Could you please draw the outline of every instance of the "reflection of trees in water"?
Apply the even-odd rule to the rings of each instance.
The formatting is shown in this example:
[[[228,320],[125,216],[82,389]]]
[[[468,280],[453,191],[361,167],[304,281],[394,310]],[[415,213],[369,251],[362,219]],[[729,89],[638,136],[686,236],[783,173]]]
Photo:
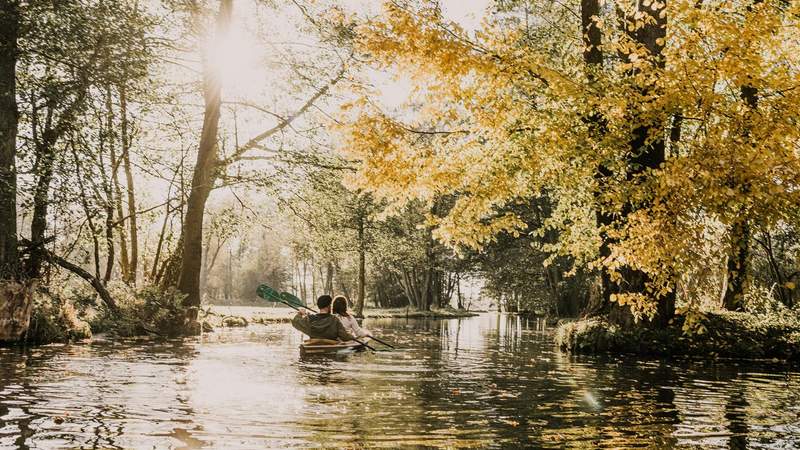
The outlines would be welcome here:
[[[748,448],[748,435],[750,431],[747,421],[747,410],[750,405],[746,398],[744,390],[745,388],[739,380],[734,382],[734,388],[730,394],[725,404],[725,417],[728,422],[728,428],[732,435],[729,440],[729,448],[739,450]]]
[[[292,365],[296,368],[300,384],[308,387],[302,400],[308,410],[315,413],[310,416],[302,416],[296,419],[293,424],[309,434],[302,437],[323,446],[331,446],[331,433],[336,434],[336,445],[360,448],[365,447],[365,440],[373,435],[372,428],[376,425],[368,421],[365,409],[369,409],[370,403],[367,396],[374,386],[370,386],[369,379],[358,379],[350,376],[341,368],[341,364],[358,364],[359,361],[351,360],[355,353],[344,353],[340,354],[301,354],[297,363]],[[331,408],[332,404],[346,409],[346,413],[320,413],[321,408]],[[357,398],[347,398],[354,396],[362,396],[363,401]]]
[[[13,441],[13,446],[19,449],[30,449],[27,440],[34,435],[36,430],[31,428],[31,424],[38,417],[30,410],[39,402],[35,386],[29,383],[27,377],[28,372],[41,366],[41,360],[35,355],[40,353],[32,353],[29,349],[11,348],[0,353],[0,393],[5,393],[0,399],[0,429],[15,425],[20,432]],[[6,402],[6,396],[10,394],[8,400],[14,400],[13,408],[20,410],[22,414],[11,417],[12,409]],[[12,442],[0,434],[0,446],[7,445]],[[30,398],[24,403],[17,403],[24,397]],[[19,385],[14,389],[13,385]]]
[[[132,369],[140,364],[146,366],[138,368],[150,375],[151,359],[169,359],[170,370],[174,372],[185,371],[185,367],[196,352],[191,346],[138,341],[105,346],[104,344],[28,349],[13,354],[7,353],[0,354],[0,391],[5,393],[0,398],[0,428],[14,424],[19,430],[12,445],[18,448],[27,448],[41,444],[40,440],[65,441],[71,445],[98,448],[123,448],[125,444],[119,439],[126,433],[125,422],[131,418],[132,400],[138,399],[138,392],[125,393],[137,384],[131,378]],[[177,399],[174,404],[166,404],[170,411],[182,411],[181,425],[185,427],[193,411]],[[148,410],[161,405],[148,404],[147,399],[141,399],[141,407]],[[8,419],[12,407],[22,411],[18,418]],[[17,401],[25,399],[23,404],[7,405],[5,399]],[[63,416],[63,424],[50,421],[57,416]],[[0,446],[7,441],[0,439]]]
[[[555,397],[551,399],[558,410],[573,410],[572,415],[556,415],[541,432],[543,442],[588,441],[591,445],[605,447],[660,446],[672,447],[677,443],[673,436],[674,426],[679,420],[674,401],[674,383],[677,377],[672,367],[662,362],[618,359],[575,357],[554,351],[553,358],[555,364],[554,379],[559,386],[560,398]]]

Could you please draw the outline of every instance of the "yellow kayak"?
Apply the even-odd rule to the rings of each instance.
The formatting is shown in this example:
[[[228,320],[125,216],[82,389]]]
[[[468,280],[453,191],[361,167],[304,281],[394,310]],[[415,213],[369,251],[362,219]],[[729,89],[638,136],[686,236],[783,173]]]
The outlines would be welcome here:
[[[323,339],[309,339],[305,341],[299,346],[301,353],[333,353],[341,351],[359,351],[364,349],[366,343],[371,339],[368,337],[359,339],[361,343],[354,341],[342,341]]]

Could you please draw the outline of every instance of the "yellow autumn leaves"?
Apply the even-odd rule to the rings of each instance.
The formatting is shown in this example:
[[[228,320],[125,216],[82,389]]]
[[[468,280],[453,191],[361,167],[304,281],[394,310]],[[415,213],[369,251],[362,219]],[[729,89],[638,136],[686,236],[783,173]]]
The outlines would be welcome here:
[[[619,277],[618,268],[625,265],[647,273],[651,281],[646,295],[619,296],[616,301],[633,306],[641,314],[653,313],[653,300],[674,289],[683,274],[693,272],[712,255],[698,253],[719,228],[742,218],[766,226],[788,218],[800,199],[800,7],[797,2],[767,1],[754,5],[748,2],[670,0],[662,11],[668,22],[662,66],[630,36],[653,18],[646,14],[627,18],[628,34],[618,18],[630,9],[630,2],[609,2],[595,21],[603,33],[604,67],[596,71],[584,66],[580,20],[568,11],[543,0],[528,7],[539,15],[525,22],[518,10],[501,10],[486,18],[482,29],[469,33],[447,22],[433,2],[386,2],[383,16],[364,22],[359,29],[361,51],[373,65],[409,75],[418,92],[407,110],[390,114],[365,98],[351,104],[340,129],[342,148],[359,166],[351,182],[390,201],[401,202],[414,198],[431,202],[439,196],[454,196],[454,206],[445,217],[430,217],[437,238],[452,245],[478,248],[501,232],[529,232],[513,214],[497,212],[504,207],[546,193],[557,202],[546,226],[560,230],[560,243],[550,246],[551,251],[574,256],[579,264],[591,264]],[[661,167],[630,175],[632,132],[643,125],[651,129],[647,142],[665,141],[667,158]],[[617,220],[604,230],[613,239],[612,256],[598,260],[599,232],[594,212],[603,209]],[[757,90],[757,105],[754,109],[742,96],[743,85]],[[604,132],[594,131],[586,117],[602,116]],[[611,173],[600,186],[597,176],[599,166]]]

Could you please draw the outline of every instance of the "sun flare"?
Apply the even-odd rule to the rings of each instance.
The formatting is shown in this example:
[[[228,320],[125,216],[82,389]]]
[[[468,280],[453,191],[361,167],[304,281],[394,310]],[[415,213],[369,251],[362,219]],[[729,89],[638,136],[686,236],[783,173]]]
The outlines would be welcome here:
[[[238,21],[234,21],[228,31],[221,35],[208,36],[204,49],[205,59],[209,69],[221,80],[223,88],[223,95],[230,97],[248,96],[255,93],[264,81],[264,70],[263,58],[265,51],[265,46],[259,43],[255,37]]]

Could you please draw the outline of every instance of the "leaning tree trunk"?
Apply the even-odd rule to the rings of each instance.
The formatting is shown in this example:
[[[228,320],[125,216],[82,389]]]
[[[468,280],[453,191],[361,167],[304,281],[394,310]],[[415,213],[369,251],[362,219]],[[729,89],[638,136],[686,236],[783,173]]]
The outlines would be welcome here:
[[[192,333],[199,330],[197,323],[198,309],[201,301],[200,280],[203,240],[203,222],[205,205],[217,176],[217,139],[221,105],[222,81],[206,57],[204,61],[204,96],[205,108],[203,125],[193,177],[184,220],[182,235],[181,265],[176,288],[186,296],[182,303],[187,309],[187,332]],[[221,0],[216,22],[218,39],[226,33],[229,26],[234,0]]]

